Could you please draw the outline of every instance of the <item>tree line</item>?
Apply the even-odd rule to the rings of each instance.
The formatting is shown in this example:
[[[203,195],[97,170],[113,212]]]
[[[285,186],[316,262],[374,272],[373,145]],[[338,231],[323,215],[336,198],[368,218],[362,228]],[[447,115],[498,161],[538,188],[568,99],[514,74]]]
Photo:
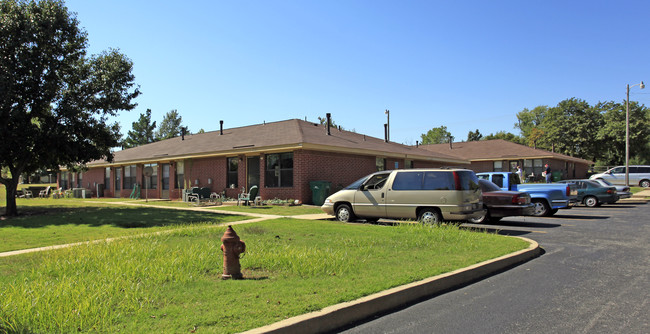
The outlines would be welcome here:
[[[598,165],[616,165],[625,163],[626,103],[608,102],[599,102],[593,106],[583,100],[571,97],[560,102],[555,107],[539,106],[532,109],[526,108],[516,114],[518,122],[514,124],[514,129],[519,129],[519,134],[503,131],[484,136],[477,129],[468,133],[466,141],[502,139],[528,146],[593,161]],[[630,121],[630,163],[635,164],[650,164],[650,109],[633,100],[629,102]],[[436,144],[450,142],[454,138],[445,126],[439,126],[421,135],[422,144]]]
[[[176,109],[171,110],[165,114],[161,123],[156,131],[156,121],[151,122],[151,109],[147,109],[144,113],[140,114],[138,121],[132,123],[132,130],[129,130],[126,137],[121,143],[122,149],[130,148],[150,143],[175,137],[182,134],[191,134],[187,126],[182,126],[182,118]],[[205,133],[204,129],[200,129],[197,133]]]

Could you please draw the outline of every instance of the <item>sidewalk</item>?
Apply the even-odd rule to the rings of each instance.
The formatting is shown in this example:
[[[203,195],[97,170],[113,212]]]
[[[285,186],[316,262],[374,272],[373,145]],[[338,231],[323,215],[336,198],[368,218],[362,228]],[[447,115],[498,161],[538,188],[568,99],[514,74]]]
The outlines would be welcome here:
[[[632,195],[632,198],[635,199],[644,199],[650,197],[650,189],[648,190],[643,190]]]

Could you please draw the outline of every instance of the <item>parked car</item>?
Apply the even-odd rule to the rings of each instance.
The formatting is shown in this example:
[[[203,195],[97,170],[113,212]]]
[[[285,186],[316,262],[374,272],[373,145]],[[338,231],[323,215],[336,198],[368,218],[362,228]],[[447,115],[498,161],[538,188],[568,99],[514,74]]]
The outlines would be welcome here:
[[[629,185],[638,185],[645,188],[650,187],[650,166],[646,165],[635,165],[630,167],[629,174]],[[592,180],[597,179],[604,179],[615,185],[625,185],[625,175],[626,173],[625,166],[617,166],[603,173],[592,175],[588,178]]]
[[[342,190],[328,197],[321,208],[325,213],[335,216],[337,220],[345,222],[361,218],[371,221],[375,221],[381,218],[408,219],[418,219],[421,223],[432,224],[447,220],[466,220],[482,216],[484,212],[481,192],[476,175],[473,171],[464,169],[406,169],[402,170],[383,171],[374,173],[361,178]]]
[[[510,172],[486,172],[477,174],[477,178],[491,181],[503,190],[517,191],[521,191],[529,193],[531,197],[531,202],[535,204],[535,211],[534,216],[540,217],[553,215],[560,209],[570,209],[573,204],[577,203],[577,186],[569,183],[564,185],[554,184],[532,184],[530,183],[522,184],[517,174]]]
[[[630,190],[630,187],[626,186],[617,186],[612,184],[608,181],[604,179],[600,178],[598,179],[594,179],[593,181],[597,182],[603,186],[607,187],[612,186],[616,187],[617,194],[619,199],[624,199],[632,197],[632,194]]]
[[[495,184],[490,181],[479,179],[479,183],[483,196],[483,202],[486,212],[484,216],[470,219],[470,222],[475,223],[498,222],[502,217],[513,216],[529,216],[534,214],[535,210],[535,205],[531,202],[531,198],[529,194],[525,192],[513,191],[504,191]]]
[[[612,204],[618,200],[618,196],[616,192],[616,188],[612,186],[605,187],[593,180],[581,179],[579,180],[565,180],[557,182],[559,183],[575,183],[578,187],[578,201],[589,207],[599,206],[604,203]]]

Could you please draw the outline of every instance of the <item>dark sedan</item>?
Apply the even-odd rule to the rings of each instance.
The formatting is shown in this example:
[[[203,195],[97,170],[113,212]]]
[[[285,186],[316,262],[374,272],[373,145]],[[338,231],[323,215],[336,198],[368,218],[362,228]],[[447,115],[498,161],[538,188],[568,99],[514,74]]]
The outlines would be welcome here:
[[[473,223],[477,223],[498,222],[502,217],[513,216],[526,216],[534,214],[535,205],[531,203],[531,198],[529,194],[525,192],[511,191],[503,191],[495,184],[487,180],[479,179],[479,185],[483,194],[483,202],[486,209],[486,214],[478,218],[469,220]]]
[[[615,186],[609,186],[606,187],[592,180],[584,179],[580,179],[578,180],[566,180],[558,181],[558,183],[575,183],[578,188],[578,196],[577,198],[578,202],[590,207],[594,207],[599,206],[604,203],[609,204],[615,203],[619,199]]]

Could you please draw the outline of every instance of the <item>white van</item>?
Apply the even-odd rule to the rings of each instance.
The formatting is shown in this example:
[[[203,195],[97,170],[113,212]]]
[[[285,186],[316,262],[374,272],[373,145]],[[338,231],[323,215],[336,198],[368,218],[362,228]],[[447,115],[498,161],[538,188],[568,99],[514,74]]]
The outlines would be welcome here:
[[[375,221],[381,218],[406,219],[418,219],[421,223],[431,224],[438,223],[444,220],[464,220],[481,217],[484,213],[481,190],[478,184],[478,179],[473,171],[464,169],[407,169],[403,170],[381,171],[363,177],[342,190],[328,197],[321,208],[325,213],[335,216],[337,220],[346,222],[361,218],[370,221]]]
[[[629,175],[629,186],[638,185],[645,188],[650,187],[650,166],[646,165],[636,165],[630,166]],[[591,175],[589,179],[604,179],[615,185],[625,185],[625,166],[617,166],[603,173]]]

